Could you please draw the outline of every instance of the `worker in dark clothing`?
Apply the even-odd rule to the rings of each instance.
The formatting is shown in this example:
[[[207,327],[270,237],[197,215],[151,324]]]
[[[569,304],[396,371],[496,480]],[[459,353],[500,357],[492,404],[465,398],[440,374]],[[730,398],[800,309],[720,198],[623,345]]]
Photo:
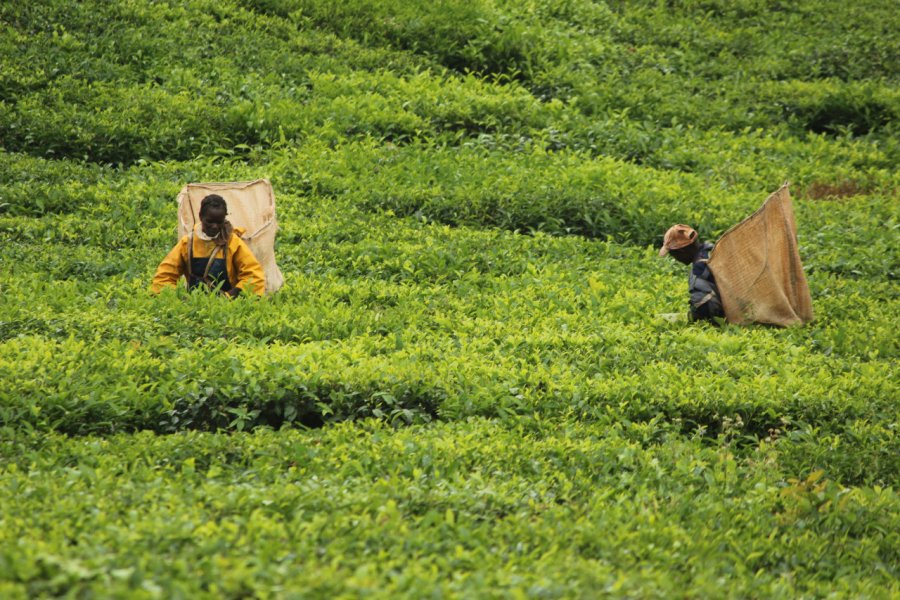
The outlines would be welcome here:
[[[659,255],[664,256],[668,254],[681,263],[691,266],[689,277],[690,312],[689,316],[691,320],[711,320],[724,317],[724,312],[714,277],[707,263],[714,245],[708,242],[701,244],[697,232],[687,225],[677,224],[667,230]]]

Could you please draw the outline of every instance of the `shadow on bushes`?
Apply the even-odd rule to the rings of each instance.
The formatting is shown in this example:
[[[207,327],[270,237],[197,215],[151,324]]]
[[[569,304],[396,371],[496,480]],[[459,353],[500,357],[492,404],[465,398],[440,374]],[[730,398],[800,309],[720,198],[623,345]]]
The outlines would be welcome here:
[[[231,398],[211,387],[177,401],[154,429],[162,433],[171,433],[185,429],[206,431],[227,430],[243,431],[262,426],[277,428],[288,426],[316,428],[332,422],[373,417],[386,420],[395,426],[430,422],[438,417],[437,408],[446,395],[442,390],[426,389],[410,386],[389,391],[380,389],[364,390],[353,389],[343,384],[330,384],[316,387],[301,385],[277,399],[257,399]]]

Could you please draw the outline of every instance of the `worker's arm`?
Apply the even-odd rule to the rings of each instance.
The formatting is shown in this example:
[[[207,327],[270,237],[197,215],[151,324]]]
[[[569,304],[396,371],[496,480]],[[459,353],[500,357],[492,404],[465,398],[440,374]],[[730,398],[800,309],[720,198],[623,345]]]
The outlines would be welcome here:
[[[690,313],[691,320],[697,320],[704,319],[711,320],[717,317],[723,317],[724,313],[715,280],[706,260],[698,260],[693,263],[689,277]]]
[[[234,287],[242,291],[252,292],[260,296],[264,296],[266,284],[264,272],[262,266],[253,254],[248,245],[243,240],[239,240],[234,252],[233,260],[237,281]]]
[[[164,287],[176,287],[180,278],[185,273],[186,251],[187,236],[185,237],[167,254],[158,267],[151,283],[150,290],[154,294],[159,293]]]

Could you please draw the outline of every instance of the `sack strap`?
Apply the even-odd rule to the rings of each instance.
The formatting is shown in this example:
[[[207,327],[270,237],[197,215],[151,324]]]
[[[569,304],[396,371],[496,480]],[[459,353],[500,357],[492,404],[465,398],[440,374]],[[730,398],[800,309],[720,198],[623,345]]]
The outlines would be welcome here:
[[[204,271],[202,279],[207,285],[211,287],[211,282],[208,276],[210,270],[213,264],[218,250],[222,248],[223,260],[226,258],[225,245],[216,245],[213,249],[210,255]]]
[[[273,218],[265,223],[251,234],[239,236],[245,241],[248,242],[255,238],[256,236],[270,226],[275,222]]]
[[[188,247],[188,257],[186,269],[187,274],[188,282],[190,282],[190,278],[193,276],[192,269],[193,251],[194,233],[192,230],[189,236]]]
[[[209,278],[209,273],[219,249],[221,248],[223,260],[227,260],[226,244],[216,244],[210,255],[202,276],[197,278],[209,288],[213,288],[213,283]],[[194,232],[192,231],[189,236],[188,245],[188,258],[186,272],[187,272],[188,282],[193,275],[192,268],[193,254]]]
[[[715,297],[715,293],[711,291],[705,295],[697,304],[695,308],[700,308],[698,307],[702,306],[708,302]]]

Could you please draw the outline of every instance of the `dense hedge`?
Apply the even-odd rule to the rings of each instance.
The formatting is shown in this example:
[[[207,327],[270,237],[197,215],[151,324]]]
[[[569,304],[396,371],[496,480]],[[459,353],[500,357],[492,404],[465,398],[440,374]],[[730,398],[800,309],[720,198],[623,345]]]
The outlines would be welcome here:
[[[11,598],[70,593],[159,597],[231,597],[281,595],[406,597],[487,595],[556,598],[611,596],[673,597],[711,595],[760,596],[881,595],[896,589],[898,499],[887,488],[844,488],[817,470],[798,478],[782,479],[784,439],[762,442],[745,458],[735,456],[728,447],[711,448],[658,422],[637,424],[614,420],[590,425],[530,419],[508,426],[477,418],[458,423],[394,430],[372,420],[310,432],[260,431],[247,436],[185,433],[172,436],[138,435],[93,439],[46,436],[39,442],[2,439],[0,451],[13,459],[4,464],[0,566],[0,591]]]
[[[896,597],[898,502],[897,371],[898,177],[898,20],[890,3],[756,0],[462,2],[278,0],[96,1],[0,2],[0,550],[0,597],[253,597],[370,595],[376,597]],[[691,223],[713,240],[789,179],[816,319],[802,328],[784,329],[670,322],[664,315],[686,311],[685,268],[656,256],[663,233],[674,221]],[[176,240],[175,195],[185,182],[259,179],[275,185],[280,223],[277,254],[287,285],[274,298],[229,300],[177,290],[151,298],[146,288],[157,262]]]
[[[136,168],[120,173],[113,188],[110,169],[87,169],[82,202],[70,212],[29,221],[7,216],[0,225],[8,239],[7,285],[0,299],[5,317],[0,327],[3,379],[11,384],[1,393],[0,414],[5,425],[81,434],[148,429],[167,431],[321,422],[375,415],[399,423],[480,415],[507,418],[535,412],[597,420],[613,412],[634,421],[662,414],[689,430],[700,427],[714,433],[739,414],[748,435],[759,436],[786,425],[793,431],[815,430],[845,440],[871,434],[853,454],[823,452],[815,459],[851,481],[873,478],[886,481],[897,468],[891,423],[897,384],[884,376],[897,356],[891,278],[897,270],[897,250],[890,244],[898,210],[891,197],[836,201],[798,200],[799,219],[809,231],[801,237],[818,315],[816,323],[797,331],[692,328],[668,324],[654,315],[682,310],[682,270],[654,257],[656,240],[645,249],[583,239],[452,228],[415,218],[400,220],[392,212],[370,214],[363,192],[339,191],[354,184],[352,169],[342,175],[340,164],[320,168],[321,182],[307,185],[308,197],[282,195],[280,260],[289,286],[273,299],[222,304],[217,298],[176,294],[151,299],[144,288],[160,253],[174,241],[171,199],[178,188],[168,177],[190,178],[199,163]],[[20,156],[15,163],[46,179],[72,175],[65,165]],[[622,171],[605,175],[623,186]],[[469,195],[486,198],[491,191],[480,188]],[[653,204],[630,199],[635,210]],[[125,209],[121,198],[140,198]],[[864,421],[871,429],[853,429]]]
[[[703,5],[670,9],[633,6],[621,12],[589,3],[538,3],[527,6],[448,1],[416,6],[400,2],[317,2],[213,3],[197,0],[186,5],[84,3],[72,12],[65,0],[3,7],[3,68],[0,77],[0,136],[6,149],[127,165],[141,159],[176,159],[312,137],[339,140],[362,136],[403,143],[415,140],[454,144],[486,135],[538,141],[549,150],[568,148],[671,167],[666,160],[672,149],[702,142],[683,129],[742,131],[763,126],[774,139],[817,133],[871,137],[889,144],[890,160],[898,158],[893,128],[900,106],[896,88],[898,47],[892,35],[877,37],[891,21],[882,3],[831,3],[816,10],[778,5],[776,18],[759,20],[761,12],[712,9]],[[827,68],[825,55],[833,51],[843,55]],[[829,45],[811,44],[827,32]]]

